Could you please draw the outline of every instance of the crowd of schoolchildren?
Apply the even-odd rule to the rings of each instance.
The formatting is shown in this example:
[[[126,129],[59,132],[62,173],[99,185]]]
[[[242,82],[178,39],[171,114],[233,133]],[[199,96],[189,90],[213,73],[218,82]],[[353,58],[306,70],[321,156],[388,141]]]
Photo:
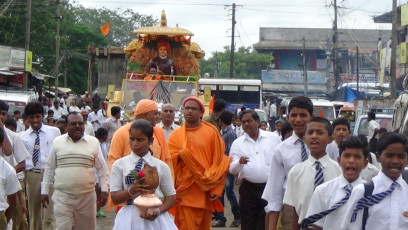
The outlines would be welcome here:
[[[369,129],[368,136],[350,136],[350,122],[344,118],[338,118],[331,123],[325,118],[313,116],[313,104],[308,97],[298,96],[289,101],[287,117],[273,120],[273,132],[267,131],[268,123],[261,120],[255,111],[243,108],[237,116],[225,110],[226,102],[221,99],[215,101],[212,113],[203,119],[214,125],[220,132],[225,145],[225,153],[231,160],[224,191],[230,203],[234,218],[230,226],[256,230],[275,229],[408,229],[408,186],[404,171],[407,164],[408,143],[405,136],[382,129],[376,121],[374,112],[368,113]],[[123,124],[120,118],[120,107],[113,107],[109,119],[100,108],[100,99],[94,91],[93,98],[89,95],[56,99],[46,110],[41,102],[32,102],[27,105],[23,115],[14,110],[14,116],[8,116],[8,105],[0,100],[0,176],[0,229],[71,229],[87,229],[92,225],[78,217],[86,213],[61,208],[59,204],[78,200],[76,194],[80,190],[88,189],[90,183],[96,184],[95,189],[97,196],[84,197],[79,203],[95,203],[93,218],[105,216],[100,208],[106,204],[109,175],[107,167],[107,161],[111,140],[115,133]],[[136,229],[177,229],[167,211],[176,201],[177,194],[173,182],[171,168],[150,153],[155,141],[153,124],[138,119],[128,127],[131,154],[116,161],[110,175],[111,197],[114,203],[130,202],[127,196],[137,194],[145,188],[133,178],[128,184],[129,171],[145,163],[134,162],[139,156],[158,168],[160,195],[163,200],[163,214],[159,211],[150,216],[136,217],[152,223]],[[227,221],[222,210],[214,210],[212,227],[225,227]],[[163,129],[167,139],[169,133],[180,126],[174,126],[174,106],[162,111],[165,116],[172,109],[170,123]],[[119,216],[121,220],[132,218],[134,214],[139,214],[134,206],[126,206]],[[86,180],[81,178],[74,182],[69,179],[82,173],[84,179],[91,170],[93,178],[80,188],[74,187]],[[79,170],[71,175],[61,174],[61,169],[78,166]],[[129,229],[124,221],[116,221],[115,229]],[[239,185],[239,198],[234,194],[234,183]],[[68,213],[72,213],[73,224],[67,220]],[[153,123],[159,116],[154,112]],[[368,145],[373,143],[372,138],[376,139],[374,147]],[[67,194],[60,191],[74,191]],[[220,199],[224,206],[223,195]]]

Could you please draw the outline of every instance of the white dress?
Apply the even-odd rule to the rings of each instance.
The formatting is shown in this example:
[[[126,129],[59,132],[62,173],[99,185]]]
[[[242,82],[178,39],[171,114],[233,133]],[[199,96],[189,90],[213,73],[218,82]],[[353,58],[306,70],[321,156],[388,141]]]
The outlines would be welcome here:
[[[137,207],[132,204],[124,206],[117,214],[115,220],[113,230],[178,230],[173,220],[168,212],[162,212],[153,222],[140,217],[140,213]],[[111,175],[110,177],[111,191],[116,191],[126,189],[129,187],[125,182],[125,178],[131,170],[133,170],[140,157],[132,152],[131,154],[115,161],[112,167]],[[160,160],[155,158],[149,153],[142,157],[144,161],[151,166],[157,166],[159,178],[159,186],[156,190],[155,194],[163,201],[164,199],[163,190],[168,196],[175,195],[175,191],[171,174],[169,167],[165,163]]]

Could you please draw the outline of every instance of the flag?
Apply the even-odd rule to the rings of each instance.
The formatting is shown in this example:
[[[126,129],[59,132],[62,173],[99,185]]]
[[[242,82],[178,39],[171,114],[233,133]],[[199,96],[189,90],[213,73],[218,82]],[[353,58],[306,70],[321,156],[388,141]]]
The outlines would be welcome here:
[[[100,27],[100,31],[103,36],[105,36],[109,34],[110,30],[110,23],[109,20],[106,24]]]
[[[215,93],[213,93],[212,97],[209,103],[209,112],[210,114],[213,110],[215,99]]]

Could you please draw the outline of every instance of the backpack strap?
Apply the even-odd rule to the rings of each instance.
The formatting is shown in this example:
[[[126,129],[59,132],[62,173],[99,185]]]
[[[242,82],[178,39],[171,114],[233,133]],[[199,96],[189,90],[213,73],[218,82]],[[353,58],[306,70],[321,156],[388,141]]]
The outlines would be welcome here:
[[[374,185],[373,181],[371,181],[364,184],[364,197],[366,197],[372,195],[374,189]],[[369,207],[365,208],[364,208],[363,214],[362,225],[362,230],[365,230],[367,218],[368,218],[368,211]]]

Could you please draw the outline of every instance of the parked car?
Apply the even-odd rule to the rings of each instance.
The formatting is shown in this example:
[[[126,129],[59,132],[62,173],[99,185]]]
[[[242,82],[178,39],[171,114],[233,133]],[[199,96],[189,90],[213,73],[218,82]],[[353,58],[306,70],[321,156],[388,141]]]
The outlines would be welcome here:
[[[358,117],[356,123],[355,121],[355,126],[353,132],[353,136],[356,136],[360,134],[365,134],[363,135],[368,136],[368,125],[367,116],[366,114]],[[392,123],[393,115],[391,114],[376,114],[376,118],[375,120],[379,123],[381,128],[386,128],[388,132],[389,131],[392,131]]]

